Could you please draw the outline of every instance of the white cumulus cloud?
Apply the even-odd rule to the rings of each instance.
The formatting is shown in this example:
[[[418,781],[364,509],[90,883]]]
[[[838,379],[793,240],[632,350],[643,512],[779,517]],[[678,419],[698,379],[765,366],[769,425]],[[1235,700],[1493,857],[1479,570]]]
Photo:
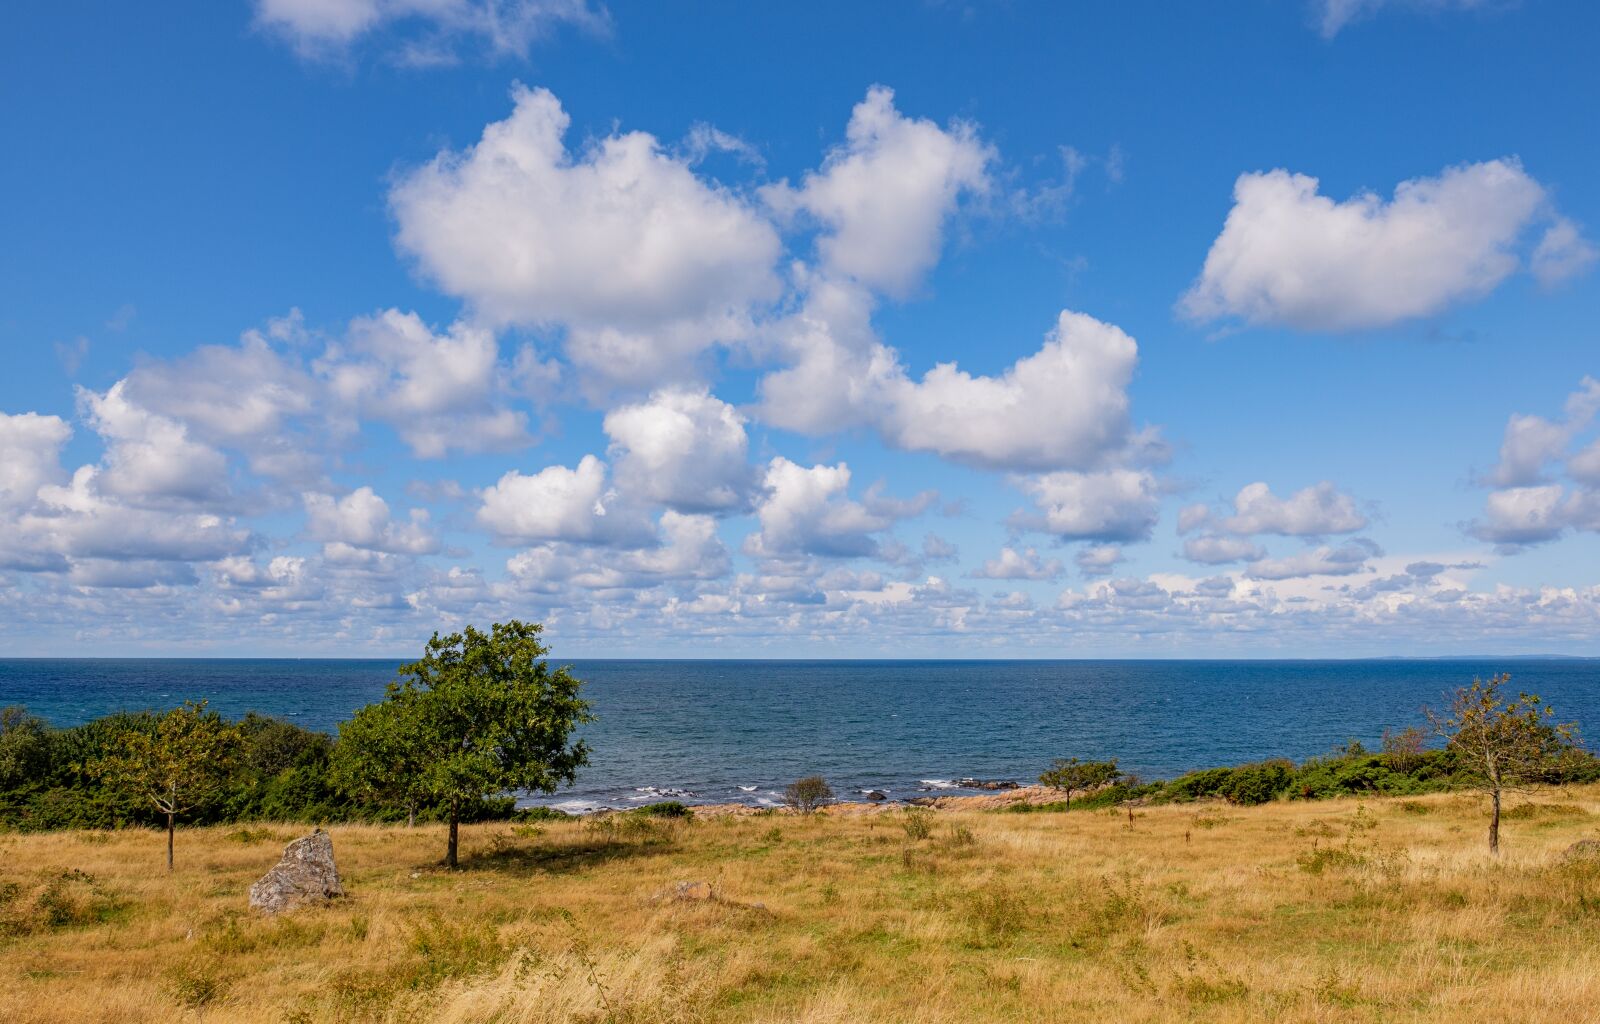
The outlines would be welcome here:
[[[749,306],[777,297],[778,281],[772,270],[781,248],[776,230],[741,197],[697,176],[687,161],[664,151],[654,136],[638,131],[608,136],[573,154],[563,140],[571,119],[550,91],[516,87],[512,115],[486,127],[479,142],[461,152],[447,151],[401,177],[389,194],[400,248],[449,293],[466,298],[480,314],[498,323],[567,328],[572,357],[591,371],[637,383],[659,369],[656,346],[679,359],[737,332]]]
[[[1246,575],[1253,579],[1278,581],[1310,576],[1341,576],[1354,575],[1368,571],[1368,561],[1382,554],[1377,544],[1358,537],[1337,547],[1321,546],[1281,558],[1266,558],[1250,563]]]
[[[1011,518],[1014,526],[1051,533],[1065,539],[1128,542],[1148,539],[1157,519],[1160,490],[1155,477],[1147,471],[1128,468],[1091,472],[1064,471],[1017,479],[1016,484],[1033,498],[1037,512],[1019,512]]]
[[[508,384],[516,375],[499,357],[499,345],[492,331],[463,322],[453,323],[444,334],[436,334],[417,314],[391,309],[351,321],[344,343],[331,345],[316,365],[335,397],[364,416],[389,423],[419,458],[441,458],[453,451],[507,450],[529,443],[526,414],[511,407],[504,399]]]
[[[1402,181],[1389,202],[1368,191],[1341,202],[1320,194],[1318,179],[1284,170],[1242,174],[1235,183],[1233,208],[1207,256],[1201,275],[1179,304],[1184,314],[1201,321],[1232,317],[1250,323],[1319,331],[1347,331],[1380,327],[1439,312],[1450,305],[1485,295],[1520,267],[1522,244],[1531,225],[1552,215],[1546,190],[1513,157],[1446,168],[1439,176]],[[1556,237],[1540,264],[1548,277],[1559,267],[1575,268],[1579,239]]]
[[[1121,329],[1081,313],[1064,310],[1040,351],[1015,363],[998,377],[972,376],[951,363],[938,364],[917,383],[898,375],[885,384],[881,431],[890,443],[903,449],[928,451],[985,468],[1036,470],[1094,467],[1128,443],[1128,386],[1137,363],[1137,344]]]
[[[481,492],[477,520],[503,542],[536,543],[542,541],[567,541],[591,543],[636,544],[648,543],[651,531],[648,523],[636,508],[624,503],[609,484],[606,463],[592,455],[585,455],[574,469],[559,465],[549,466],[530,476],[513,469]]]
[[[1280,499],[1265,482],[1257,482],[1244,486],[1234,498],[1234,514],[1219,523],[1221,528],[1238,535],[1272,534],[1288,536],[1316,536],[1355,532],[1368,525],[1368,518],[1359,511],[1353,498],[1337,489],[1331,482],[1324,481]]]
[[[827,228],[817,244],[825,270],[888,294],[903,294],[915,285],[939,257],[944,222],[964,194],[981,194],[990,188],[989,166],[996,156],[971,125],[959,121],[944,129],[930,120],[906,118],[895,107],[893,90],[878,84],[852,111],[844,144],[829,153],[820,170],[806,175],[798,188],[783,182],[764,188],[763,197],[782,213],[807,212]]]
[[[0,507],[17,507],[32,504],[42,485],[58,483],[65,477],[59,461],[61,450],[72,435],[71,427],[60,417],[29,412],[18,414],[0,413]]]
[[[746,505],[755,482],[755,472],[748,462],[748,442],[741,413],[705,390],[665,389],[653,393],[646,401],[615,408],[604,417],[603,428],[612,441],[611,453],[617,485],[631,496],[668,506],[680,512],[736,511]]]
[[[770,460],[763,480],[763,492],[756,509],[760,530],[747,539],[746,551],[754,556],[776,557],[804,555],[835,557],[869,556],[878,552],[878,542],[874,535],[893,526],[894,516],[873,510],[847,496],[852,473],[847,464],[803,466],[780,456]]]
[[[415,510],[407,523],[393,520],[388,503],[369,486],[363,486],[340,498],[320,493],[306,493],[302,497],[307,516],[307,530],[312,539],[386,553],[420,555],[439,550],[439,542],[428,528],[426,511]]]
[[[1065,569],[1060,559],[1043,559],[1035,549],[1030,547],[1020,551],[1007,545],[995,558],[986,560],[982,567],[969,574],[973,578],[1004,580],[1054,580],[1059,578]]]

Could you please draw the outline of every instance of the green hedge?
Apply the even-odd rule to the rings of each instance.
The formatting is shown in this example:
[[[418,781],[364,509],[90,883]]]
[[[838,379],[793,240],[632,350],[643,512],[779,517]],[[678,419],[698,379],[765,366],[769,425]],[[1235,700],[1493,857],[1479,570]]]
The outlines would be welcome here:
[[[163,823],[151,808],[119,801],[83,767],[105,754],[125,730],[153,729],[155,716],[150,712],[112,714],[72,728],[56,729],[19,709],[0,709],[0,829],[27,831],[157,825]],[[344,821],[405,821],[409,815],[405,807],[356,801],[330,783],[329,764],[335,738],[287,722],[252,713],[237,721],[246,741],[239,773],[215,799],[184,817],[186,824],[213,824],[261,821],[324,823]],[[463,810],[464,822],[512,818],[516,801],[508,796],[483,800]],[[445,820],[448,811],[442,807],[418,807],[418,821]]]

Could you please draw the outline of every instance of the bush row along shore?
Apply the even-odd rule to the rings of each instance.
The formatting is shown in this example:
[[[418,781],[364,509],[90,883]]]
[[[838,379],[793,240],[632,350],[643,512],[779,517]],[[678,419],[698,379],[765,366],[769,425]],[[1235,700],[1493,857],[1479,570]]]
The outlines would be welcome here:
[[[1365,794],[1406,796],[1468,788],[1472,780],[1456,749],[1420,750],[1416,734],[1400,733],[1380,751],[1367,750],[1359,742],[1298,764],[1286,759],[1199,770],[1165,781],[1146,781],[1117,772],[1112,762],[1088,762],[1090,785],[1019,792],[987,804],[1012,812],[1102,808],[1125,803],[1156,804],[1220,798],[1243,806],[1279,799],[1309,800]],[[161,825],[164,817],[152,806],[120,799],[86,767],[115,751],[112,745],[129,732],[152,732],[159,717],[150,712],[112,714],[71,728],[56,728],[16,707],[0,710],[0,829],[26,832]],[[187,823],[200,825],[250,822],[377,823],[405,821],[413,810],[418,821],[444,821],[448,811],[441,805],[406,806],[340,788],[330,768],[337,741],[332,736],[251,712],[233,723],[244,738],[242,757],[229,783],[185,816]],[[512,796],[482,798],[462,811],[465,822],[559,817],[564,812],[542,807],[518,809]],[[1535,780],[1550,783],[1600,782],[1600,758],[1580,751]],[[673,815],[682,805],[672,802],[644,807],[647,813]]]

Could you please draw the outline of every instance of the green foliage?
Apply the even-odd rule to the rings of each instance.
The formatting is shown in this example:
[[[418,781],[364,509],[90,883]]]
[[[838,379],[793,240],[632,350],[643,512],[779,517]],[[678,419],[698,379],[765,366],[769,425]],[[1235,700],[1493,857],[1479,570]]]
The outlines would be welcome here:
[[[1115,759],[1104,761],[1081,761],[1075,757],[1064,759],[1056,759],[1050,768],[1040,775],[1039,780],[1043,785],[1062,791],[1066,796],[1066,802],[1070,805],[1072,792],[1087,791],[1113,783],[1122,776]]]
[[[690,808],[678,801],[664,801],[645,805],[631,810],[629,813],[653,817],[684,819],[692,818],[693,814]]]
[[[169,871],[173,865],[173,829],[177,817],[217,799],[237,770],[244,737],[239,727],[226,722],[203,702],[188,702],[156,718],[153,729],[127,729],[114,737],[114,751],[103,754],[90,764],[88,774],[103,781],[110,792],[131,803],[151,806],[166,819],[168,838],[167,862]]]
[[[514,820],[521,822],[536,822],[565,820],[571,817],[568,813],[552,807],[544,806],[531,806],[516,809],[512,816]]]
[[[1167,783],[1163,789],[1162,798],[1167,801],[1184,802],[1211,797],[1218,797],[1231,776],[1232,768],[1223,767],[1202,770],[1188,773]]]
[[[1561,781],[1569,765],[1582,764],[1575,723],[1555,723],[1553,710],[1544,704],[1539,696],[1522,692],[1514,699],[1504,696],[1502,688],[1511,680],[1505,673],[1457,690],[1446,713],[1427,715],[1437,734],[1447,739],[1448,749],[1456,755],[1459,780],[1490,795],[1493,804],[1488,836],[1490,852],[1498,853],[1502,795],[1504,791],[1534,782]]]
[[[995,810],[1001,813],[1026,814],[1035,813],[1056,813],[1068,811],[1068,805],[1066,801],[1056,801],[1040,803],[1019,802],[1007,803]]]
[[[89,773],[126,797],[153,805],[158,813],[170,816],[185,813],[213,799],[229,780],[239,764],[243,735],[238,725],[230,725],[202,702],[187,702],[156,718],[153,729],[129,728],[114,736],[111,750],[90,762]]]
[[[809,814],[832,802],[834,798],[834,792],[822,776],[808,776],[788,785],[785,789],[783,796],[784,804],[799,813]]]
[[[926,839],[932,834],[934,813],[923,808],[915,807],[909,807],[904,810],[901,819],[901,825],[908,838],[913,841],[920,841]]]
[[[541,625],[513,621],[494,624],[488,634],[468,626],[462,633],[431,637],[420,660],[399,668],[400,680],[389,686],[385,701],[365,708],[341,727],[335,775],[350,792],[370,800],[400,800],[409,808],[423,802],[445,808],[451,828],[445,864],[457,865],[457,825],[468,808],[511,790],[554,791],[560,783],[570,783],[587,759],[587,746],[570,738],[577,724],[590,720],[587,703],[577,696],[581,683],[564,668],[552,669],[544,659],[547,649],[540,641]]]
[[[1274,760],[1237,767],[1233,769],[1219,789],[1219,795],[1230,802],[1241,805],[1255,805],[1268,802],[1286,790],[1293,775],[1294,764],[1286,760]]]
[[[0,709],[0,787],[9,790],[41,776],[47,771],[50,761],[50,738],[47,726],[41,719],[27,714],[25,708],[12,706]]]

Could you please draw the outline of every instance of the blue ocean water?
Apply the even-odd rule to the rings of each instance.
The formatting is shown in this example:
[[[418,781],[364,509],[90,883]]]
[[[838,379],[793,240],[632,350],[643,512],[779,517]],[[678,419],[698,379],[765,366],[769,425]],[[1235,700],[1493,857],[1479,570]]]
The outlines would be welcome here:
[[[1600,729],[1600,660],[1460,660],[1351,661],[582,661],[571,663],[599,720],[583,729],[594,752],[576,787],[534,801],[572,807],[615,806],[668,797],[708,801],[771,802],[782,785],[804,774],[823,774],[840,793],[875,788],[901,798],[970,778],[1031,780],[1053,757],[1118,758],[1124,768],[1148,777],[1168,777],[1196,768],[1280,756],[1299,759],[1327,752],[1353,738],[1375,745],[1385,727],[1418,724],[1423,704],[1439,705],[1446,690],[1498,671],[1513,672],[1513,687],[1541,693],[1562,718]],[[71,725],[114,710],[169,707],[185,699],[205,699],[228,716],[254,710],[330,732],[356,708],[380,697],[398,662],[341,660],[0,659],[0,704],[20,704],[58,725]]]

